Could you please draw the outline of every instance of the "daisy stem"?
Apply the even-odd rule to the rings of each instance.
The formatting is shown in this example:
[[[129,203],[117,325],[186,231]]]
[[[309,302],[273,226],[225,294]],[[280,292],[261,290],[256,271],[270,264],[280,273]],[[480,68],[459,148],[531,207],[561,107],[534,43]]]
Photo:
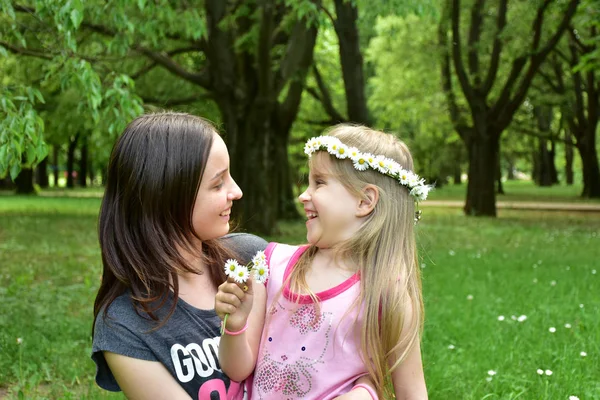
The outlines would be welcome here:
[[[227,319],[229,315],[230,314],[225,314],[221,328],[221,333],[220,331],[221,336],[223,335],[225,330]]]

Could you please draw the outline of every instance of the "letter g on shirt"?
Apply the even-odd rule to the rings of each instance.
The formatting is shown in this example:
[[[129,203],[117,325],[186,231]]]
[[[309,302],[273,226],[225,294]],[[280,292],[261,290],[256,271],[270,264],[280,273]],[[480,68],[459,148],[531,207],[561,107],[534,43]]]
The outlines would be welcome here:
[[[218,350],[220,337],[203,339],[202,346],[196,343],[191,343],[186,346],[177,343],[172,346],[170,351],[172,360],[177,377],[181,383],[185,383],[189,382],[193,379],[195,374],[203,378],[208,378],[216,371],[222,372],[218,364]]]

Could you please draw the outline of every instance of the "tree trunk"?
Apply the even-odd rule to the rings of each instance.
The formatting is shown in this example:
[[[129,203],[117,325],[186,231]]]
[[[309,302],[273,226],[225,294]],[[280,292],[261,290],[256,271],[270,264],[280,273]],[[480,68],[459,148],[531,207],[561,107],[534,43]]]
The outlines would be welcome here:
[[[567,143],[565,146],[565,176],[566,184],[570,186],[574,184],[573,160],[573,146]],[[568,143],[572,141],[572,136],[569,129],[565,129],[565,139]]]
[[[79,136],[78,133],[74,138],[70,138],[68,149],[67,158],[67,175],[66,188],[74,188],[74,162],[75,152]]]
[[[462,172],[460,167],[460,163],[455,163],[454,169],[453,172],[453,181],[455,185],[459,185],[462,184]]]
[[[88,163],[88,139],[87,135],[82,138],[81,153],[79,165],[78,179],[80,187],[87,187]]]
[[[34,174],[33,169],[29,168],[23,168],[15,180],[16,190],[16,194],[27,195],[35,193],[34,183],[33,182]]]
[[[46,157],[37,165],[36,170],[36,181],[39,186],[44,189],[49,187],[49,179],[47,170],[48,166],[48,157]]]
[[[53,145],[53,151],[52,170],[54,182],[54,187],[57,188],[59,187],[59,150],[57,145]]]
[[[497,167],[497,161],[499,145],[499,138],[487,134],[483,125],[479,134],[474,134],[467,144],[468,148],[469,164],[469,176],[468,180],[466,204],[464,209],[465,215],[480,216],[496,216],[496,194],[495,187]]]
[[[516,179],[515,174],[515,169],[514,160],[512,158],[508,159],[507,180],[514,180]]]
[[[496,170],[497,190],[497,194],[500,194],[504,195],[505,193],[503,188],[502,179],[501,159],[499,150],[498,149],[497,164]]]
[[[359,31],[357,26],[358,14],[357,6],[353,2],[345,0],[335,0],[336,14],[337,18],[334,25],[338,38],[340,59],[347,103],[347,110],[349,122],[370,125],[370,118],[367,106],[365,91],[365,83],[363,65],[363,58],[360,47]]]
[[[548,140],[544,138],[540,138],[538,142],[537,165],[538,166],[536,184],[543,187],[552,186],[552,171],[550,153],[548,150]],[[550,127],[553,115],[552,112],[552,108],[548,106],[534,106],[534,114],[536,118],[539,131],[550,136]]]
[[[551,147],[549,153],[549,162],[550,170],[551,182],[554,186],[554,184],[559,184],[558,172],[556,166],[555,158],[556,154],[556,145],[555,141],[551,140]]]
[[[595,141],[594,139],[589,147],[588,142],[584,145],[578,147],[582,161],[583,169],[583,177],[584,187],[581,196],[587,198],[600,198],[600,170],[598,156],[596,150]]]

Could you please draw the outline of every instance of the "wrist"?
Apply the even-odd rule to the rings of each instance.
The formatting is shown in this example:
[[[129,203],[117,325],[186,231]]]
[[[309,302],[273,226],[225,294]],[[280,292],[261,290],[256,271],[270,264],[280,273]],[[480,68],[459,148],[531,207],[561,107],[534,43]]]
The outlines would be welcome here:
[[[248,327],[248,323],[247,320],[243,327],[239,328],[233,328],[229,325],[229,329],[226,325],[223,330],[224,333],[228,335],[233,336],[240,335],[246,331]],[[223,322],[220,323],[223,325]]]

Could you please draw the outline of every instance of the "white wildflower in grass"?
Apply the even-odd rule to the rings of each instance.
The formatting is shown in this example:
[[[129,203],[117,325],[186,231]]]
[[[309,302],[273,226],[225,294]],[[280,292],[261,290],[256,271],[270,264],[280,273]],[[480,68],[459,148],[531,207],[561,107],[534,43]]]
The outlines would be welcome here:
[[[449,250],[449,254],[450,256],[454,256],[456,254],[454,250]]]
[[[569,396],[569,400],[580,400],[579,397],[575,396]]]
[[[426,263],[421,263],[421,267],[422,269],[426,268]]]
[[[550,376],[554,373],[550,370],[545,370],[545,375]]]
[[[594,268],[591,272],[591,273],[595,275],[597,272]]]
[[[584,304],[580,304],[579,306],[580,308],[584,308]]]
[[[235,272],[240,265],[239,264],[236,260],[232,259],[228,259],[225,264],[224,269],[226,276],[231,277],[233,278]]]
[[[455,348],[456,347],[452,344],[451,343],[448,347],[449,350],[454,350]]]
[[[583,351],[581,352],[580,353],[581,358],[582,357],[586,357],[587,355],[587,353]]]
[[[556,286],[557,282],[554,280],[550,282],[551,286]]]
[[[517,317],[514,315],[513,316],[512,314],[511,319],[515,321],[517,320]]]
[[[543,375],[544,373],[545,372],[541,369],[537,369],[537,373],[540,375]]]
[[[566,323],[564,326],[566,327],[564,328],[571,329],[571,327],[572,327],[570,323]]]
[[[519,321],[517,322],[524,322],[527,318],[527,316],[526,315],[522,315],[520,316],[519,316],[517,320]]]
[[[493,381],[492,380],[492,377],[490,376],[491,377],[486,377],[486,381],[489,382]]]
[[[245,266],[240,265],[236,270],[234,274],[233,280],[234,279],[236,283],[245,283],[247,280],[249,276],[249,271],[247,267]]]
[[[21,338],[17,338],[16,341],[17,345],[21,345],[23,341],[23,339]]]
[[[503,321],[505,320],[505,316],[503,315],[501,315],[497,317],[498,321]]]
[[[493,376],[496,375],[496,371],[492,370],[489,370],[488,373],[489,376]]]
[[[258,282],[264,284],[265,284],[268,278],[269,274],[269,270],[266,264],[264,263],[263,263],[258,266],[254,268],[253,267],[254,279]]]
[[[534,278],[533,281],[534,284],[538,283],[538,279],[536,278]]]
[[[550,333],[554,333],[556,332],[556,328],[554,327],[550,327],[549,330]]]
[[[469,301],[473,300],[474,296],[473,298],[473,295],[469,294],[468,296],[467,294],[467,300],[469,300]]]

